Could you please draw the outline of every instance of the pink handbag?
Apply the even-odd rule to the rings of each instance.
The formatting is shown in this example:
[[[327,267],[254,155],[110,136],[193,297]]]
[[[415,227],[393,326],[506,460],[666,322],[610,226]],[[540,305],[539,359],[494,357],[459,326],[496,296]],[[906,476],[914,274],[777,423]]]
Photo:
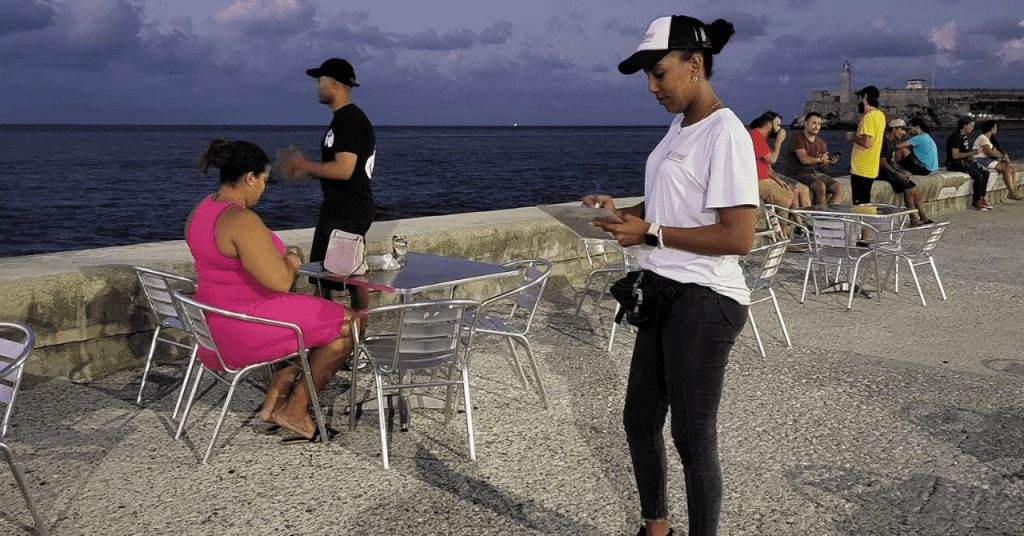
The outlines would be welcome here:
[[[363,275],[367,270],[367,265],[365,261],[365,250],[364,241],[362,236],[338,230],[334,230],[331,235],[324,262],[324,269],[339,275]]]

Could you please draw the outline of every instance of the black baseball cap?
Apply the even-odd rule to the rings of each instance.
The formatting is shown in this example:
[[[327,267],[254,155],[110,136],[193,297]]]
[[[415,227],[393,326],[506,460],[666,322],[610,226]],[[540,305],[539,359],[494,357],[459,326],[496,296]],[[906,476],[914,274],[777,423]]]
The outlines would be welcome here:
[[[619,64],[618,69],[623,74],[629,75],[656,63],[670,51],[675,50],[713,49],[707,30],[707,26],[700,20],[686,16],[669,16],[659,18],[652,22],[635,52],[628,58]]]
[[[319,68],[306,70],[306,74],[312,77],[317,78],[324,76],[330,77],[343,84],[350,87],[360,87],[355,81],[356,77],[352,65],[344,59],[336,58],[332,58],[322,63]]]

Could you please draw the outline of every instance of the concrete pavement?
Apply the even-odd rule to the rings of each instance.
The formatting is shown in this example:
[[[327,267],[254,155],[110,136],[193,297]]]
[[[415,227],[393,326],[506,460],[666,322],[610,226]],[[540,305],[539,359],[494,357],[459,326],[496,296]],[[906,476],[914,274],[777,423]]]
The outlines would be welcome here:
[[[170,419],[183,363],[160,364],[152,375],[145,408],[134,405],[140,371],[129,371],[84,384],[55,379],[22,390],[7,438],[27,476],[31,491],[53,535],[205,534],[633,535],[639,525],[638,503],[620,421],[632,333],[620,329],[612,354],[605,353],[610,304],[577,323],[572,322],[574,290],[555,281],[549,288],[531,336],[553,407],[543,411],[535,390],[523,389],[511,373],[504,344],[484,340],[473,360],[473,394],[478,461],[468,460],[464,417],[444,426],[436,411],[413,411],[410,433],[391,433],[392,469],[382,469],[375,411],[365,411],[354,434],[346,429],[344,381],[336,380],[323,396],[339,436],[326,445],[281,446],[257,419],[262,393],[248,385],[237,394],[209,465],[199,465],[226,389],[207,383],[182,441],[172,440],[176,423]],[[804,257],[790,253],[776,285],[794,346],[787,349],[769,304],[754,309],[769,356],[762,358],[748,326],[732,354],[720,419],[720,440],[726,490],[720,533],[730,535],[1024,535],[1024,351],[1021,316],[1024,203],[985,212],[968,211],[942,218],[952,222],[936,256],[949,300],[942,301],[930,273],[920,273],[929,305],[922,308],[909,276],[899,294],[885,293],[881,300],[857,298],[848,312],[844,295],[810,296],[799,305]],[[32,534],[31,519],[9,474],[0,474],[0,534]],[[685,497],[679,459],[670,455],[672,516],[679,535],[685,533]]]

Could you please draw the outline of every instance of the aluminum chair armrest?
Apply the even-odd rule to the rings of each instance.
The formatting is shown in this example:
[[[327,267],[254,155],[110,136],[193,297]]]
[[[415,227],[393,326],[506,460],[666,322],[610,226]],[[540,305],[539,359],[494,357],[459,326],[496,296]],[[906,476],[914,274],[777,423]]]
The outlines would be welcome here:
[[[792,212],[792,210],[781,206],[767,203],[766,202],[765,206],[771,208],[775,214],[775,217],[792,225],[798,228],[802,228],[805,232],[809,231],[808,227],[789,218],[784,217],[779,214],[779,211]]]
[[[0,328],[9,328],[19,331],[26,337],[26,341],[23,347],[17,356],[11,356],[7,358],[12,360],[8,365],[0,370],[0,380],[4,379],[15,370],[23,364],[33,350],[35,343],[35,334],[32,330],[21,324],[13,322],[0,322]]]
[[[176,301],[189,304],[194,307],[200,307],[204,312],[211,312],[231,318],[254,323],[259,324],[275,326],[285,328],[292,330],[295,335],[297,342],[297,353],[301,354],[305,352],[306,348],[301,330],[298,326],[292,323],[252,316],[223,309],[208,305],[188,297],[178,291],[173,291],[172,295]],[[188,318],[189,316],[186,311],[179,311],[180,318]],[[222,361],[220,364],[225,370],[233,370]]]

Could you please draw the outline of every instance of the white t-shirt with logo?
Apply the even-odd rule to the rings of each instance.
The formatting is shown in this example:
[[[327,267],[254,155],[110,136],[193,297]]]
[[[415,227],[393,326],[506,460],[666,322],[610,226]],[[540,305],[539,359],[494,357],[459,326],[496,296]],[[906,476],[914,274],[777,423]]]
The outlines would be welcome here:
[[[645,220],[670,227],[702,227],[719,222],[716,209],[745,205],[759,207],[756,163],[751,138],[744,126],[730,109],[720,109],[694,125],[679,128],[684,116],[677,115],[664,138],[649,156],[646,167],[645,188]],[[749,304],[749,291],[736,255],[708,256],[672,248],[658,249],[643,246],[637,258],[640,266],[682,283],[694,283],[708,287],[745,305]]]

